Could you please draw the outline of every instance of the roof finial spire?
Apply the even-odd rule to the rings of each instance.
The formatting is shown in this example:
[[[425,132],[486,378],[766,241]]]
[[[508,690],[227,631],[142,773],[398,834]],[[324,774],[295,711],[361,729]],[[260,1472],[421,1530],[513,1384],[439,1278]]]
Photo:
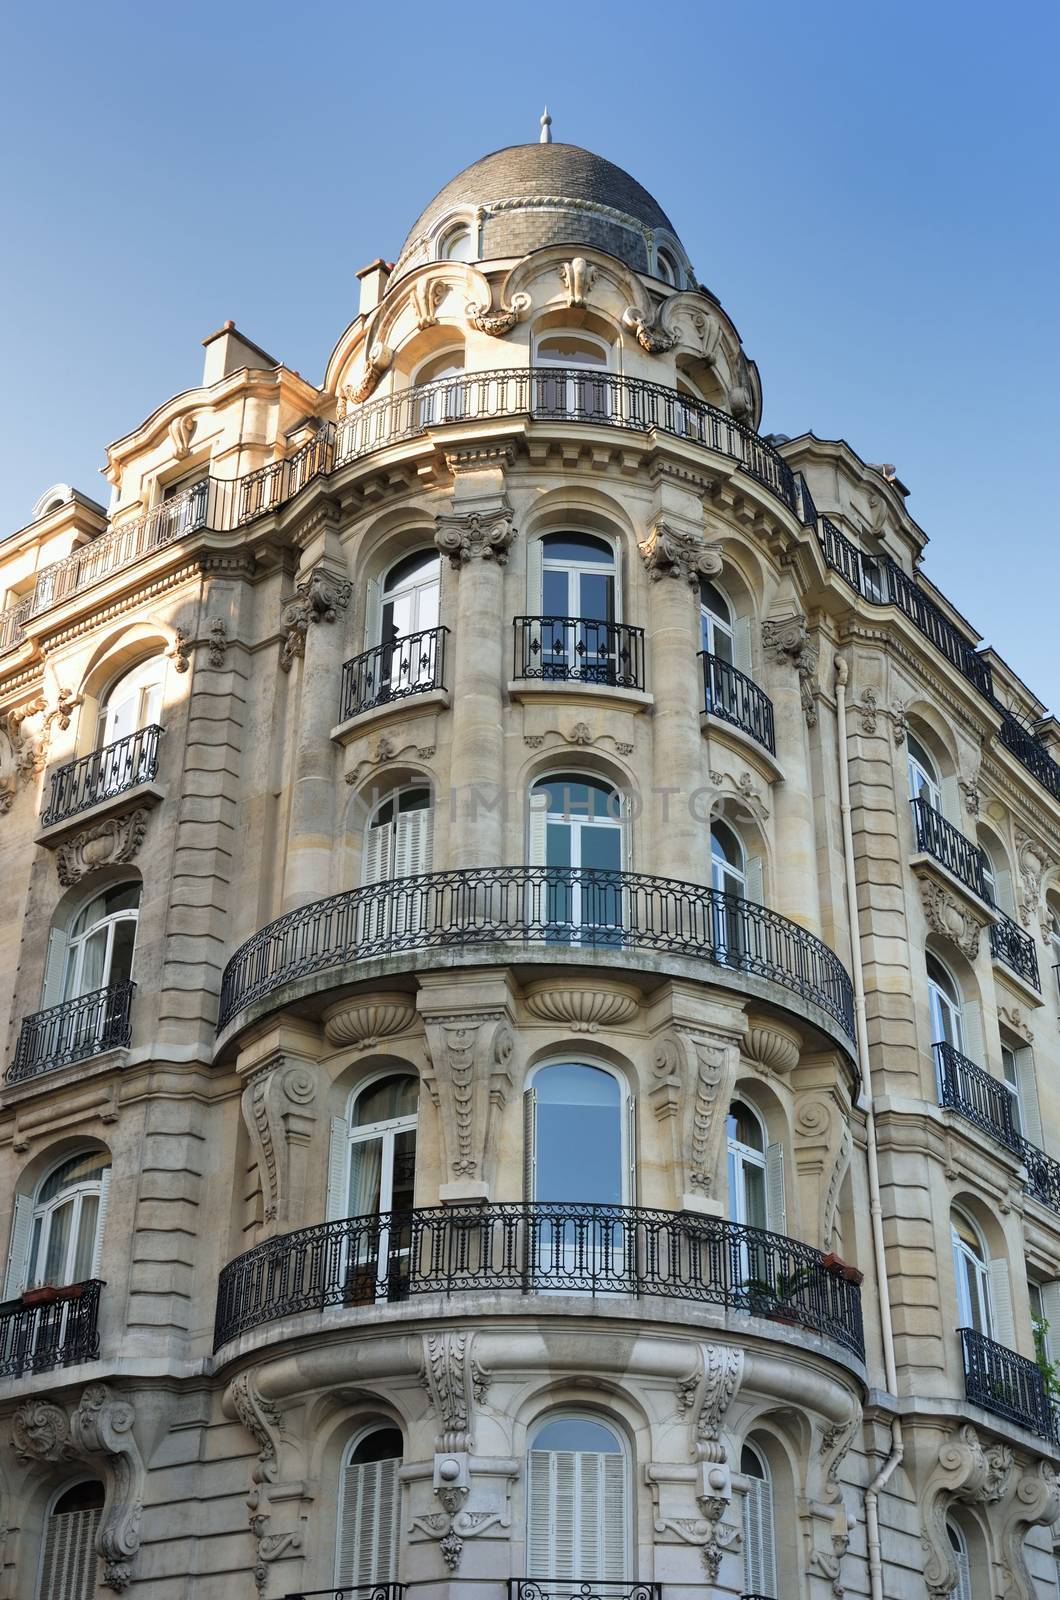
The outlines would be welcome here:
[[[552,120],[546,103],[542,117],[541,115],[540,121],[541,130],[539,142],[545,144],[552,142],[551,126]]]

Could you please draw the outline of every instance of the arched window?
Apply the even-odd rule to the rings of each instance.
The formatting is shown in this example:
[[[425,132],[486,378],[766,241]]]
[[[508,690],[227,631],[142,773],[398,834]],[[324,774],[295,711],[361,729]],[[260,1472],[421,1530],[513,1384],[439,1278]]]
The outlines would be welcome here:
[[[657,276],[664,282],[672,286],[677,286],[679,282],[678,268],[674,259],[670,253],[664,249],[659,249],[656,253]]]
[[[47,1284],[61,1287],[98,1278],[110,1181],[110,1161],[103,1151],[83,1151],[65,1159],[42,1180],[33,1196],[15,1195],[11,1241],[5,1287],[5,1299],[13,1299],[26,1288]]]
[[[956,1587],[953,1592],[953,1600],[972,1600],[971,1570],[967,1545],[963,1532],[951,1517],[947,1517],[946,1522],[947,1537],[953,1554],[958,1574]]]
[[[535,783],[529,797],[529,865],[563,869],[532,885],[531,921],[544,923],[550,937],[565,942],[620,942],[623,926],[623,898],[621,881],[614,877],[624,866],[621,796],[611,784],[584,774],[568,773],[544,778]]]
[[[366,829],[362,869],[362,883],[367,885],[430,871],[432,852],[432,812],[431,791],[425,786],[412,784],[393,791],[377,804],[372,813]]]
[[[84,1481],[64,1490],[58,1495],[46,1519],[41,1555],[37,1594],[40,1600],[92,1600],[97,1591],[97,1559],[96,1540],[100,1524],[105,1495],[103,1484],[97,1481]]]
[[[534,409],[537,414],[552,417],[607,421],[611,412],[610,393],[606,375],[610,352],[604,341],[585,332],[554,330],[543,334],[537,339],[535,353]]]
[[[464,380],[465,360],[464,350],[459,348],[439,353],[419,368],[414,380],[417,393],[415,398],[418,427],[425,429],[462,420],[467,410],[467,398]]]
[[[166,667],[165,657],[159,653],[149,657],[124,673],[112,683],[101,699],[99,719],[97,726],[97,746],[108,745],[148,727],[158,725],[161,718]]]
[[[379,704],[440,682],[438,633],[440,582],[440,557],[435,550],[419,550],[401,559],[388,570],[380,588],[374,580],[370,586],[368,614],[368,647],[379,646],[378,655],[363,658],[370,676],[356,686],[354,705]]]
[[[746,1595],[777,1597],[777,1568],[774,1526],[772,1481],[765,1458],[749,1444],[744,1444],[741,1454],[741,1472],[748,1482],[743,1504],[744,1565],[744,1588]]]
[[[62,944],[63,966],[59,999],[68,1000],[127,982],[131,977],[141,887],[137,882],[110,886],[92,898],[76,915],[67,935],[58,935]],[[49,966],[53,959],[49,949]]]
[[[541,616],[527,619],[522,646],[525,675],[558,680],[569,680],[612,685],[629,683],[637,665],[628,658],[628,647],[619,641],[614,625],[617,613],[616,561],[614,548],[605,540],[586,533],[552,533],[531,544],[530,590],[539,589],[541,598],[530,602],[540,606]]]
[[[526,1199],[542,1202],[596,1203],[615,1206],[631,1203],[632,1098],[624,1093],[616,1076],[604,1068],[579,1062],[559,1062],[539,1068],[524,1095]]]
[[[935,956],[927,954],[926,965],[932,1026],[933,1044],[944,1043],[963,1054],[965,1050],[965,1035],[961,992],[954,978]]]
[[[328,1219],[359,1217],[411,1210],[413,1200],[419,1084],[413,1074],[395,1074],[377,1079],[354,1093],[346,1117],[333,1119],[329,1180]]]
[[[629,1556],[631,1509],[629,1502],[628,1469],[622,1443],[614,1430],[598,1420],[580,1416],[560,1416],[546,1422],[533,1437],[527,1460],[527,1576],[538,1581],[573,1582],[589,1576],[599,1582],[626,1582]]]
[[[745,900],[760,904],[763,896],[762,857],[748,857],[734,828],[722,818],[715,818],[711,824],[711,883],[714,890],[730,898],[716,901],[712,908],[713,938],[718,960],[736,959],[747,943],[741,907],[734,902]]]
[[[730,1218],[736,1223],[783,1233],[786,1227],[784,1186],[783,1145],[777,1142],[768,1143],[764,1125],[758,1113],[743,1101],[736,1099],[730,1105],[727,1126],[727,1145]]]
[[[734,623],[732,608],[721,590],[709,580],[703,580],[700,585],[700,627],[701,649],[730,665],[736,665]]]
[[[951,1213],[951,1235],[956,1283],[958,1326],[972,1329],[989,1338],[995,1338],[990,1266],[980,1234],[973,1222],[961,1211],[954,1209]]]
[[[465,224],[458,222],[443,232],[438,243],[438,260],[469,262],[474,259],[474,250],[471,229]]]
[[[733,828],[722,819],[715,819],[711,825],[712,886],[723,893],[744,898],[747,892],[747,876],[745,854],[741,841]]]
[[[344,1457],[340,1475],[335,1583],[342,1588],[391,1583],[396,1580],[399,1536],[399,1474],[403,1452],[402,1434],[394,1427],[381,1427],[368,1432],[350,1446]]]
[[[1047,925],[1047,942],[1055,980],[1058,992],[1060,995],[1060,914],[1055,905],[1049,903],[1047,907],[1048,920]]]
[[[910,796],[912,800],[921,800],[935,812],[941,814],[943,810],[941,785],[936,765],[924,746],[913,733],[909,732],[907,736],[907,750]]]

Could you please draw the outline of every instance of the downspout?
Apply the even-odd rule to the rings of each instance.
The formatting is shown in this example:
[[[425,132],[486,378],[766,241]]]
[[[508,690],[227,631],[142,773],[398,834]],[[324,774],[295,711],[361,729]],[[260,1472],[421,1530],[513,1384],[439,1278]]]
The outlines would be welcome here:
[[[866,1011],[851,813],[846,718],[846,689],[849,673],[848,662],[840,655],[836,659],[836,694],[840,803],[855,1009],[856,1044],[867,1114],[867,1157],[874,1267],[878,1291],[884,1368],[888,1392],[896,1396],[898,1388],[891,1309],[883,1227],[873,1090],[867,1036]],[[903,1459],[904,1449],[900,1419],[895,1415],[891,1425],[891,1448],[888,1457],[864,1493],[867,1550],[871,1600],[884,1600],[881,1543],[879,1523],[879,1496]]]

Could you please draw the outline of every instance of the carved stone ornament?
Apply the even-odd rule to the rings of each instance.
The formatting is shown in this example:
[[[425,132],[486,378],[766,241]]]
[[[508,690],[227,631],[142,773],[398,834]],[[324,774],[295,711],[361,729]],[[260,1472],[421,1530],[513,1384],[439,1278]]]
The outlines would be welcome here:
[[[68,730],[72,720],[73,711],[82,704],[84,698],[80,695],[76,695],[68,688],[60,687],[57,692],[56,702],[47,713],[46,720],[50,724],[53,720],[62,731]]]
[[[393,351],[382,342],[375,342],[367,352],[361,377],[355,384],[347,384],[343,386],[340,397],[347,408],[353,404],[358,404],[369,398],[393,360]]]
[[[899,699],[895,699],[892,703],[890,712],[892,725],[892,734],[895,745],[900,747],[904,744],[907,730],[907,711],[905,703]]]
[[[77,883],[90,872],[104,866],[120,864],[133,859],[138,853],[146,832],[148,815],[146,810],[138,809],[125,816],[101,820],[68,840],[56,851],[56,865],[58,880],[63,887],[69,887]]]
[[[709,774],[710,781],[714,788],[720,791],[726,789],[746,808],[748,812],[760,822],[767,821],[770,814],[762,799],[751,772],[746,770],[737,777],[728,772],[720,772],[711,770]]]
[[[42,725],[39,738],[35,741],[23,725],[46,710],[43,698],[38,697],[25,705],[0,714],[0,815],[11,811],[19,780],[28,781],[44,767],[46,761],[50,730],[46,720]]]
[[[524,291],[513,294],[507,307],[503,304],[496,310],[491,309],[491,301],[469,301],[464,309],[468,325],[479,332],[495,337],[502,337],[511,332],[517,322],[527,315],[531,308],[531,296]]]
[[[474,1448],[473,1426],[474,1406],[485,1398],[492,1375],[478,1364],[473,1355],[473,1332],[461,1330],[447,1333],[430,1333],[422,1336],[423,1354],[420,1382],[426,1390],[439,1423],[434,1449],[441,1452],[471,1452]]]
[[[189,645],[189,638],[178,628],[174,633],[174,638],[168,649],[164,652],[167,657],[173,661],[175,671],[180,674],[187,673],[190,664]]]
[[[1027,928],[1039,904],[1043,880],[1050,866],[1047,852],[1031,837],[1017,828],[1015,835],[1016,858],[1019,876],[1017,897],[1020,920]]]
[[[460,568],[476,557],[505,566],[516,534],[511,508],[505,503],[490,510],[477,510],[459,514],[439,514],[436,518],[435,543],[440,552],[448,557],[453,567]]]
[[[196,419],[194,415],[189,413],[174,418],[169,425],[169,435],[175,459],[179,461],[185,459],[190,452],[190,443],[196,429]]]
[[[735,1042],[682,1027],[674,1027],[658,1041],[652,1068],[656,1083],[649,1096],[657,1120],[671,1122],[673,1170],[680,1175],[684,1192],[712,1196],[725,1133],[725,1116],[739,1064],[739,1048]]]
[[[246,1500],[250,1530],[255,1542],[254,1578],[259,1594],[263,1595],[268,1584],[269,1566],[282,1556],[298,1552],[302,1547],[302,1535],[296,1530],[278,1533],[270,1532],[271,1512],[269,1490],[277,1480],[279,1447],[282,1436],[282,1418],[277,1408],[258,1392],[252,1369],[242,1373],[230,1384],[225,1396],[225,1410],[235,1414],[260,1447],[251,1472],[251,1486]]]
[[[1027,1567],[1025,1557],[1027,1530],[1033,1526],[1054,1524],[1060,1516],[1060,1491],[1055,1470],[1049,1462],[1039,1461],[1020,1472],[1000,1515],[1001,1532],[1000,1544],[1004,1559],[999,1563],[1001,1571],[1001,1589],[1007,1600],[1036,1600],[1038,1588]]]
[[[1007,1446],[996,1444],[985,1449],[972,1425],[965,1425],[943,1442],[939,1451],[938,1464],[928,1477],[921,1499],[921,1532],[924,1557],[924,1576],[930,1600],[948,1600],[958,1583],[958,1570],[946,1527],[946,1511],[953,1501],[961,1500],[974,1505],[996,1504],[1005,1495],[1013,1470],[1013,1454]]]
[[[817,723],[816,701],[819,691],[817,676],[819,653],[809,640],[806,617],[799,615],[783,619],[765,619],[762,625],[762,638],[765,649],[773,653],[776,660],[788,662],[795,667],[799,678],[801,702],[808,727]]]
[[[1000,1021],[1028,1044],[1033,1044],[1034,1034],[1019,1006],[1008,1006],[1001,1004],[998,1008],[998,1014]]]
[[[704,1344],[698,1347],[696,1364],[688,1376],[678,1380],[676,1387],[678,1410],[689,1415],[689,1455],[699,1471],[696,1499],[701,1515],[696,1517],[655,1516],[656,1532],[670,1532],[683,1542],[699,1547],[707,1579],[716,1585],[724,1551],[739,1543],[739,1531],[722,1521],[732,1497],[731,1475],[721,1429],[722,1420],[736,1394],[743,1376],[744,1352],[729,1346]]]
[[[214,668],[222,668],[225,663],[228,640],[226,626],[224,620],[218,617],[210,618],[207,625],[207,645],[210,666]]]
[[[657,581],[664,577],[671,577],[683,582],[698,590],[701,580],[718,576],[722,572],[723,562],[715,544],[708,543],[702,535],[690,529],[682,529],[660,519],[654,523],[648,538],[638,546],[651,581]]]
[[[855,703],[854,708],[859,714],[859,722],[862,732],[869,734],[876,734],[879,705],[875,691],[869,686],[863,691],[862,699],[860,704]]]
[[[115,1395],[106,1384],[87,1385],[76,1408],[69,1415],[61,1406],[46,1400],[28,1400],[15,1412],[11,1438],[17,1457],[24,1462],[59,1463],[78,1462],[103,1473],[106,1494],[95,1545],[103,1561],[103,1585],[121,1594],[132,1583],[132,1568],[140,1546],[145,1468],[133,1431],[135,1413],[131,1403]]]
[[[255,1072],[242,1093],[241,1107],[257,1162],[263,1195],[263,1215],[266,1226],[285,1222],[292,1211],[292,1145],[299,1144],[307,1150],[316,1116],[313,1106],[315,1095],[314,1075],[308,1067],[281,1059]]]
[[[558,271],[564,286],[567,307],[571,309],[582,308],[586,305],[586,297],[597,279],[597,268],[589,263],[585,258],[578,256],[567,262],[560,263]]]
[[[971,817],[978,817],[981,803],[981,792],[976,777],[969,779],[963,777],[958,779],[958,786],[964,799],[965,808]]]
[[[587,986],[575,983],[549,979],[530,984],[525,991],[524,1002],[528,1011],[539,1019],[565,1025],[573,1032],[596,1033],[602,1027],[619,1027],[627,1024],[639,1013],[641,994],[631,986],[613,987]]]
[[[802,1046],[801,1036],[797,1031],[771,1019],[755,1017],[749,1019],[744,1048],[748,1057],[769,1072],[785,1075],[793,1071],[799,1062]]]
[[[451,285],[444,279],[439,277],[429,277],[413,283],[410,294],[417,329],[422,332],[436,325],[438,310],[448,294]]]
[[[325,1033],[330,1042],[337,1045],[351,1045],[357,1049],[373,1048],[382,1040],[407,1031],[417,1018],[413,997],[400,994],[384,993],[376,995],[362,995],[329,1008],[324,1017]]]
[[[347,608],[352,588],[350,582],[319,566],[297,585],[295,597],[284,603],[281,613],[281,627],[285,635],[279,663],[282,670],[289,671],[295,659],[304,657],[306,637],[309,625],[321,622],[334,623],[339,613]]]
[[[931,929],[954,944],[973,962],[977,957],[982,926],[948,889],[931,879],[922,879],[920,884],[922,901],[926,920]]]
[[[632,331],[638,343],[647,353],[658,354],[670,351],[678,342],[678,334],[662,326],[660,320],[653,320],[638,306],[630,304],[622,314],[622,324]]]
[[[440,1113],[449,1176],[453,1180],[483,1181],[486,1152],[494,1146],[495,1125],[512,1087],[511,1061],[514,1049],[512,1030],[500,1012],[465,1015],[424,1015],[424,1023],[431,1066],[424,1081]]]

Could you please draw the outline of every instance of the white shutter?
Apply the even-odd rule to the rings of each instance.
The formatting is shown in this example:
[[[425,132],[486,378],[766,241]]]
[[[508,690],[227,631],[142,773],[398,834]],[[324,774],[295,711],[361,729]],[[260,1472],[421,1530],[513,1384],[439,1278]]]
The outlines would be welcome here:
[[[1048,1326],[1045,1338],[1046,1352],[1049,1360],[1055,1364],[1060,1364],[1060,1279],[1041,1283],[1040,1287],[1043,1315]]]
[[[1012,882],[1012,873],[1008,867],[1002,867],[995,872],[995,882],[996,896],[998,907],[1007,914],[1012,916],[1015,910]]]
[[[767,1479],[750,1478],[744,1500],[744,1588],[747,1595],[776,1596],[776,1564],[773,1537],[773,1509],[771,1484]]]
[[[398,1538],[398,1458],[366,1463],[350,1463],[345,1467],[341,1485],[335,1580],[342,1587],[392,1582],[395,1578]]]
[[[344,1220],[348,1209],[348,1181],[347,1174],[348,1128],[344,1118],[333,1117],[331,1121],[330,1142],[327,1175],[327,1192],[326,1221]]]
[[[1026,1047],[1015,1052],[1015,1062],[1021,1114],[1023,1123],[1023,1131],[1027,1139],[1039,1149],[1043,1148],[1043,1131],[1036,1084],[1036,1076],[1032,1052]]]
[[[380,582],[374,578],[368,578],[366,587],[364,638],[365,651],[373,649],[381,643],[380,633],[381,627]]]
[[[624,1457],[611,1453],[602,1456],[602,1542],[598,1564],[595,1570],[609,1579],[621,1582],[627,1578],[626,1563],[627,1540],[626,1535],[627,1518],[626,1503],[626,1470]]]
[[[34,1209],[32,1197],[17,1193],[14,1198],[10,1246],[7,1264],[3,1297],[5,1301],[19,1297],[27,1281]]]
[[[985,1063],[981,1006],[977,1001],[965,1001],[961,1009],[962,1053],[976,1065],[983,1067]]]
[[[432,811],[428,808],[399,813],[396,826],[395,843],[394,876],[400,878],[413,876],[430,871],[432,850]]]
[[[392,875],[390,870],[392,825],[386,823],[366,828],[365,834],[361,878],[362,885],[368,885],[380,882]]]
[[[970,1570],[970,1562],[967,1548],[962,1536],[959,1547],[955,1548],[951,1545],[958,1574],[957,1584],[954,1593],[954,1600],[973,1600],[973,1593]]]
[[[770,1143],[766,1151],[766,1203],[767,1227],[770,1231],[785,1235],[787,1227],[784,1179],[784,1154],[783,1145],[779,1143]]]
[[[60,1003],[67,945],[67,936],[65,930],[53,929],[49,933],[48,946],[42,990],[41,1009],[45,1010]]]
[[[523,1099],[524,1146],[523,1153],[523,1200],[529,1202],[536,1198],[536,1091],[531,1087],[524,1092]]]
[[[96,1538],[102,1513],[100,1507],[51,1515],[47,1523],[41,1561],[40,1581],[38,1591],[41,1600],[91,1600],[95,1594],[97,1565]]]
[[[547,862],[547,817],[549,798],[546,792],[531,792],[529,800],[528,866],[545,866]]]
[[[627,1190],[624,1204],[634,1207],[637,1203],[637,1164],[636,1107],[635,1097],[627,1094],[625,1101],[627,1180]]]
[[[108,1166],[102,1173],[93,1252],[89,1274],[89,1279],[97,1279],[100,1275],[104,1235],[112,1173]]]
[[[751,618],[741,617],[736,620],[733,635],[734,664],[737,670],[750,677],[752,670],[751,639]]]
[[[1010,1350],[1015,1350],[1015,1335],[1008,1267],[1004,1258],[994,1258],[989,1263],[991,1327],[991,1337],[998,1343]]]
[[[764,901],[763,860],[761,856],[753,856],[746,859],[745,876],[745,898],[750,902],[761,905]]]
[[[527,575],[526,610],[527,615],[540,615],[543,604],[543,589],[542,542],[540,537],[529,541],[526,547]]]
[[[534,1579],[550,1578],[553,1546],[552,1521],[553,1490],[552,1485],[552,1453],[544,1451],[529,1451],[527,1461],[527,1527],[526,1550],[527,1576]]]

